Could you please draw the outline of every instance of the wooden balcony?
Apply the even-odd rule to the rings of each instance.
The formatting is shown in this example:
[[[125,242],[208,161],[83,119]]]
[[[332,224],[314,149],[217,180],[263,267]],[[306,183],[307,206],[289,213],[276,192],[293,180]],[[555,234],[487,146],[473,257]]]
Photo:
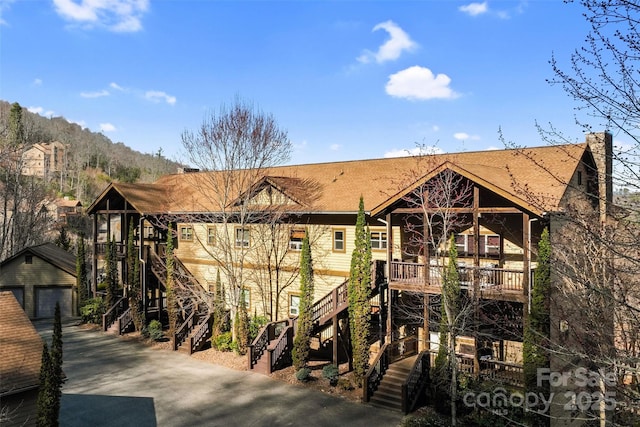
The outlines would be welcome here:
[[[458,267],[461,289],[473,290],[476,280],[482,297],[512,300],[520,300],[524,298],[524,285],[525,271],[519,270],[491,267],[481,267],[462,265]],[[444,268],[440,265],[430,265],[427,269],[424,263],[405,262],[393,261],[391,264],[389,281],[392,288],[402,290],[435,293],[440,293]]]

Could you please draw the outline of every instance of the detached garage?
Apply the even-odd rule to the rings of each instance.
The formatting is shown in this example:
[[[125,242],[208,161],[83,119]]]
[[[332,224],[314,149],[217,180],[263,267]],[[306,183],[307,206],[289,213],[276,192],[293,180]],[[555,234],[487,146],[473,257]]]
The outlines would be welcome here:
[[[55,304],[59,302],[62,318],[77,315],[75,307],[76,260],[74,255],[51,243],[29,247],[0,263],[0,290],[12,292],[30,319],[54,317]]]

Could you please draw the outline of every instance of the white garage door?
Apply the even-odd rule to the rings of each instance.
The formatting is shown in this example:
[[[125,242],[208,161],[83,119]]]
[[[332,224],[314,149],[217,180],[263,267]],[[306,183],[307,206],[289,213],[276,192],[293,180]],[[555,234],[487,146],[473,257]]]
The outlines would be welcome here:
[[[49,318],[54,317],[56,301],[60,304],[61,317],[68,317],[72,315],[72,291],[70,287],[64,288],[36,288],[36,317],[41,318]]]

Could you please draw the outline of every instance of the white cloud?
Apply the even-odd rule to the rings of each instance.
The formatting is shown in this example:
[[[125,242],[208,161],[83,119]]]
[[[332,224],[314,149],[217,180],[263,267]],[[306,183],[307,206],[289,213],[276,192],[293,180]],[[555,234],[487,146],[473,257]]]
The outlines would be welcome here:
[[[116,131],[116,127],[113,124],[109,123],[102,123],[98,126],[100,127],[100,131],[105,132],[112,132]]]
[[[403,51],[410,51],[414,49],[418,46],[409,36],[409,35],[391,20],[377,24],[372,31],[376,31],[381,29],[386,30],[390,37],[387,41],[380,46],[376,53],[367,50],[356,59],[362,63],[369,63],[372,59],[379,63],[395,60],[399,58]]]
[[[38,87],[36,86],[41,86],[43,82],[40,78],[36,78],[32,83],[32,85]]]
[[[488,5],[486,1],[482,3],[473,2],[467,5],[461,6],[457,9],[471,16],[477,16],[486,13],[488,10]]]
[[[15,2],[15,0],[4,0],[0,1],[0,26],[7,26],[9,25],[7,21],[5,21],[3,17],[4,13],[5,12],[10,9],[11,4]]]
[[[333,143],[335,144],[333,144],[330,145],[330,150],[333,151],[339,151],[342,147],[342,145]]]
[[[50,118],[54,115],[54,111],[50,110],[45,111],[43,107],[39,106],[37,107],[29,106],[31,107],[27,107],[27,110],[32,113],[41,115],[42,116]]]
[[[477,135],[470,135],[464,132],[458,132],[453,135],[453,137],[457,140],[463,141],[470,140],[480,140],[481,138]]]
[[[162,91],[147,91],[144,96],[147,100],[158,103],[163,101],[173,106],[176,102],[176,97],[169,95]]]
[[[418,146],[411,149],[396,149],[386,152],[384,155],[385,158],[398,157],[404,157],[424,155],[442,154],[445,152],[438,147],[432,146]]]
[[[441,99],[450,99],[458,97],[458,94],[449,87],[451,80],[447,75],[443,74],[434,75],[430,69],[418,66],[413,66],[389,76],[389,79],[386,85],[386,93],[392,96],[414,100]]]
[[[111,94],[106,90],[100,90],[102,91],[88,92],[82,92],[81,91],[80,96],[84,98],[96,98],[108,96]]]
[[[62,17],[67,20],[81,25],[85,28],[103,27],[115,32],[133,32],[140,31],[142,27],[141,19],[144,14],[149,8],[149,0],[54,0],[56,12]]]
[[[113,89],[120,91],[124,91],[124,88],[117,84],[118,83],[112,82],[109,86]]]

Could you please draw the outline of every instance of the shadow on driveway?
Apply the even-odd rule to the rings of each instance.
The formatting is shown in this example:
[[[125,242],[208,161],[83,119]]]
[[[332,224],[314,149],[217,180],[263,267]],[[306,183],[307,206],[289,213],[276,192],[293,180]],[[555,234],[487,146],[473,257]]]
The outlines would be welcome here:
[[[67,377],[61,402],[60,423],[61,427],[90,426],[239,426],[296,426],[313,427],[336,426],[397,426],[402,418],[402,414],[362,404],[354,403],[299,386],[285,384],[256,373],[234,370],[200,361],[181,353],[155,349],[99,331],[87,330],[68,322],[63,328],[64,358],[63,369]],[[44,339],[50,341],[51,325],[44,322],[34,322]]]

